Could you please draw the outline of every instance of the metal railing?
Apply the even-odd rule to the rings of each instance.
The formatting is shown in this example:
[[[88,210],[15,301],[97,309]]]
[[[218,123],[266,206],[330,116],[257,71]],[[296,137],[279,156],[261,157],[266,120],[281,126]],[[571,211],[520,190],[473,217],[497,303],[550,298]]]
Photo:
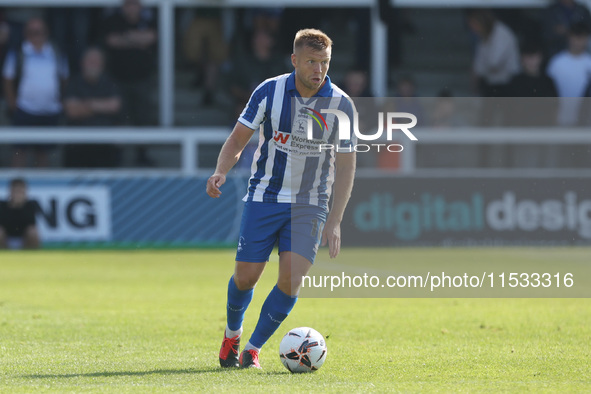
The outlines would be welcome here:
[[[230,131],[228,127],[188,128],[72,128],[60,127],[62,128],[23,128],[7,130],[0,130],[0,145],[19,144],[110,144],[127,145],[154,144],[178,145],[180,149],[180,168],[171,172],[190,176],[211,168],[199,168],[199,145],[204,144],[223,144]],[[591,131],[587,129],[571,129],[551,128],[534,130],[523,128],[464,128],[457,130],[449,130],[423,128],[412,130],[419,141],[411,141],[402,135],[394,142],[404,146],[398,173],[406,175],[417,173],[416,149],[419,144],[431,145],[462,144],[496,144],[519,145],[527,144],[546,145],[591,145]],[[372,143],[387,143],[387,141],[372,141]],[[256,132],[253,141],[259,137]],[[5,169],[0,172],[6,172],[11,170]]]

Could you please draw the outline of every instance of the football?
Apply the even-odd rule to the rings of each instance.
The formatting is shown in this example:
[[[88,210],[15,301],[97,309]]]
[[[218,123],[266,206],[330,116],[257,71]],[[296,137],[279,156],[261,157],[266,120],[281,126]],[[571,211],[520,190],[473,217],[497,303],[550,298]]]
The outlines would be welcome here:
[[[280,344],[280,358],[283,364],[290,372],[294,373],[313,372],[319,369],[326,360],[327,352],[326,342],[323,336],[317,331],[308,327],[299,327],[291,330],[284,336]]]

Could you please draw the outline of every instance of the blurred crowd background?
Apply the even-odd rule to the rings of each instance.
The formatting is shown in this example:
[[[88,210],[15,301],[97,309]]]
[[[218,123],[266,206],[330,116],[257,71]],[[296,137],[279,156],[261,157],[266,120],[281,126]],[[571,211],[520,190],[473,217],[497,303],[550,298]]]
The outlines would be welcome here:
[[[392,8],[389,1],[380,1],[380,17],[387,27],[388,96],[397,98],[397,108],[418,115],[419,126],[449,128],[468,126],[570,127],[589,126],[591,119],[584,97],[591,96],[591,56],[589,49],[591,14],[586,3],[569,0],[555,0],[548,7],[520,9]],[[126,126],[145,127],[158,125],[158,10],[144,6],[140,0],[123,0],[120,7],[45,8],[13,7],[0,9],[0,59],[3,79],[0,120],[4,130],[29,126],[52,127],[60,126],[93,127]],[[305,26],[323,29],[335,41],[329,76],[352,97],[372,97],[370,65],[370,9],[361,8],[179,8],[175,9],[175,126],[226,126],[230,130],[254,88],[265,78],[293,71],[289,60],[294,33]],[[165,156],[145,147],[120,147],[113,145],[6,145],[0,146],[0,167],[148,167],[161,166]],[[500,105],[493,100],[484,100],[476,116],[461,115],[473,111],[466,97],[533,98],[529,110],[522,99],[516,116],[515,105]],[[568,165],[588,166],[589,147],[582,147],[577,158]],[[397,165],[375,156],[360,164],[386,168]],[[533,150],[521,165],[541,165]],[[215,161],[218,146],[204,152],[204,160]],[[475,165],[488,166],[480,151],[475,151]],[[557,158],[545,162],[548,167],[560,164]]]

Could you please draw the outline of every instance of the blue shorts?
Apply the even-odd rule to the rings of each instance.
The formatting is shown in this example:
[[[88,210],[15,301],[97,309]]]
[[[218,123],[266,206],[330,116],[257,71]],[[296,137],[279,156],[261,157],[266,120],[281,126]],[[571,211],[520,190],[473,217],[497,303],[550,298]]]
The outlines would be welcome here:
[[[313,263],[320,244],[322,232],[327,215],[327,210],[317,206],[304,204],[274,203],[249,201],[245,203],[240,230],[240,235],[236,257],[236,261],[252,262],[256,263],[267,262],[274,246],[278,244],[279,252],[290,251],[297,253]]]

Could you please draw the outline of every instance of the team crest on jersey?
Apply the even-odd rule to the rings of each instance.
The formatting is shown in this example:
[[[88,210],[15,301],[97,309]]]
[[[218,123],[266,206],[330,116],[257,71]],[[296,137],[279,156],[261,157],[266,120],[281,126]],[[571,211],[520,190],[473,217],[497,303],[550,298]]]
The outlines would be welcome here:
[[[303,137],[307,135],[309,127],[311,129],[313,134],[314,140],[320,140],[324,138],[329,128],[325,117],[320,112],[310,107],[314,106],[314,102],[309,102],[304,105],[300,103],[296,107],[292,125],[292,133]]]

